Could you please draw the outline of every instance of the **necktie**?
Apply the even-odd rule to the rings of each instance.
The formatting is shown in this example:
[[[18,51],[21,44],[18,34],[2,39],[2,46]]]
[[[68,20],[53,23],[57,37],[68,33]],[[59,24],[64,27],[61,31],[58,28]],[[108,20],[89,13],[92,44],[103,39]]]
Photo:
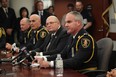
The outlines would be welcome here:
[[[50,45],[53,40],[55,35],[51,35],[50,41],[49,42],[46,48],[46,51],[49,49]]]
[[[6,17],[8,17],[8,9],[6,7],[5,10]]]
[[[41,17],[43,14],[41,10],[40,13]]]
[[[42,11],[38,11],[40,12],[38,13],[40,17],[41,18],[43,14]]]

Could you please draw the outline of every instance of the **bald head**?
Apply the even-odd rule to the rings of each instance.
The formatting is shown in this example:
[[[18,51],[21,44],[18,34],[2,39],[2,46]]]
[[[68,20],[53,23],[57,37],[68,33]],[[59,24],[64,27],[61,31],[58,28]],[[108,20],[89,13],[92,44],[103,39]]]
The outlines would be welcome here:
[[[32,14],[30,17],[30,18],[34,18],[35,19],[40,20],[40,16],[36,14]]]
[[[52,32],[56,32],[59,28],[60,26],[60,22],[56,16],[49,16],[46,21],[46,26],[48,30],[48,31]]]
[[[30,21],[31,27],[33,30],[38,29],[41,25],[41,21],[40,17],[36,14],[34,14],[30,16]]]
[[[21,31],[25,31],[29,29],[30,27],[30,22],[28,18],[24,18],[20,21],[20,25]]]
[[[29,19],[27,18],[23,18],[23,20],[22,18],[20,22],[23,22],[30,23]]]
[[[49,16],[46,21],[46,22],[50,20],[52,20],[52,21],[60,23],[60,22],[56,16]]]

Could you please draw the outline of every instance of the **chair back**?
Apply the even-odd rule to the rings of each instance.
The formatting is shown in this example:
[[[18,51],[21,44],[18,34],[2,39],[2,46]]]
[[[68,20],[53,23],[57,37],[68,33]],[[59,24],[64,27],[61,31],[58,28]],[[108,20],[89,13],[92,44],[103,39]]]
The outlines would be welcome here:
[[[107,72],[110,58],[113,48],[113,43],[112,39],[108,38],[103,38],[97,41],[98,51],[98,56],[97,54],[98,58],[97,61],[98,59],[98,70],[106,70]]]

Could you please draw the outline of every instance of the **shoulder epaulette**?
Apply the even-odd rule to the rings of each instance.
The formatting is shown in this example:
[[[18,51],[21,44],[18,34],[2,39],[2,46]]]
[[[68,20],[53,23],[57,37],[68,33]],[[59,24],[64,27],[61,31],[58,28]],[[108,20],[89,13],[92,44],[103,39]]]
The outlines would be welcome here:
[[[6,35],[6,33],[3,27],[2,30],[3,35],[7,36]]]
[[[28,37],[29,39],[30,35],[30,34],[32,30],[31,28],[28,32],[27,38]]]
[[[0,39],[2,36],[2,29],[0,27]]]
[[[49,33],[48,32],[45,28],[41,28],[41,29],[37,31],[36,38],[38,41],[38,34],[39,34],[41,38],[47,37],[45,36]]]
[[[1,27],[0,30],[0,39],[2,35],[3,35],[7,36],[6,35],[4,28]]]

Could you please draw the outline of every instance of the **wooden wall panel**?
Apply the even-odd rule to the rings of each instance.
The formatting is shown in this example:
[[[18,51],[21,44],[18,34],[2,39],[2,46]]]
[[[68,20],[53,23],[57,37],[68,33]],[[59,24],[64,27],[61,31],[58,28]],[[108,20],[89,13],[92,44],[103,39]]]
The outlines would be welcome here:
[[[75,0],[54,0],[55,10],[56,17],[57,15],[60,20],[61,20],[63,15],[67,13],[67,5],[68,3],[72,3],[75,4]]]
[[[116,40],[116,33],[114,33],[110,32],[109,35],[110,38],[112,38],[112,40]]]
[[[93,8],[92,11],[93,16],[95,21],[94,26],[95,26],[94,31],[94,37],[96,40],[100,40],[98,39],[102,38],[106,36],[107,28],[107,27],[104,23],[102,19],[102,14],[109,5],[108,0],[83,0],[86,7],[88,4],[91,4]],[[107,16],[108,18],[108,14],[107,14],[103,17],[107,18],[105,19],[108,20]]]
[[[93,26],[95,27],[94,29],[94,33],[93,31],[94,34],[93,37],[97,40],[98,40],[106,36],[107,28],[107,27],[104,23],[102,19],[102,14],[109,5],[109,3],[110,5],[109,0],[83,0],[85,7],[89,4],[91,4],[93,9],[92,8],[92,13],[95,21]],[[64,14],[67,13],[67,7],[66,7],[68,3],[74,3],[75,6],[75,1],[77,0],[54,0],[55,9],[55,13],[58,17],[60,20]],[[107,21],[108,19],[108,15],[107,13],[104,17],[106,18]]]

